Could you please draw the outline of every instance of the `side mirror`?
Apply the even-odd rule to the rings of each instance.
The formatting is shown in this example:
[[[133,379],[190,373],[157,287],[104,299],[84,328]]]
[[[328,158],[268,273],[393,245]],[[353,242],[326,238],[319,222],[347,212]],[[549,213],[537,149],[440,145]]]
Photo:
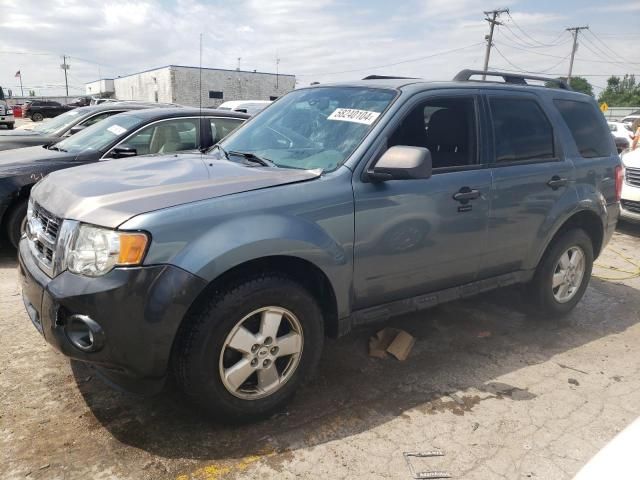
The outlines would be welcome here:
[[[70,129],[68,133],[69,136],[73,135],[81,131],[87,127],[83,125],[76,125]]]
[[[111,158],[117,158],[132,157],[137,155],[137,148],[124,144],[113,148],[110,155]]]
[[[394,180],[427,179],[431,177],[432,171],[432,160],[430,151],[426,148],[409,146],[393,146],[386,151],[379,159],[374,166],[373,169],[368,172],[368,176],[371,181],[378,182]]]

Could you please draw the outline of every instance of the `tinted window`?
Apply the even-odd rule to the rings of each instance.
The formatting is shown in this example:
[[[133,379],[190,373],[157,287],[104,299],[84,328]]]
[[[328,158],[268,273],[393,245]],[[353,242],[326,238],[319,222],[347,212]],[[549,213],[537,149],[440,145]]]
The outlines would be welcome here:
[[[491,98],[490,105],[494,131],[496,162],[505,162],[531,160],[550,159],[554,158],[553,135],[552,127],[539,105],[533,100],[523,99]]]
[[[430,150],[434,168],[443,168],[469,165],[477,163],[477,154],[475,102],[473,98],[457,97],[448,99],[433,99],[420,104],[412,110],[393,134],[388,142],[388,146],[402,145],[424,147]]]
[[[603,126],[602,115],[591,103],[567,100],[555,100],[554,102],[570,130],[579,152],[582,157],[588,158],[608,156],[612,153],[613,146],[611,140],[610,135]]]

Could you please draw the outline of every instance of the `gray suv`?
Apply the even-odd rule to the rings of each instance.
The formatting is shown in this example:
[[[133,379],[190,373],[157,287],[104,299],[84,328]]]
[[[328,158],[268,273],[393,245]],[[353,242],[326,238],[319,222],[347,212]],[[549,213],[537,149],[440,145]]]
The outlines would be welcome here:
[[[94,364],[107,380],[138,392],[158,392],[170,375],[199,406],[225,420],[258,418],[282,406],[312,375],[320,358],[324,337],[344,335],[353,327],[511,284],[523,284],[540,314],[554,316],[569,313],[585,293],[594,261],[609,240],[617,222],[623,169],[603,116],[591,97],[571,91],[562,81],[553,89],[526,83],[540,78],[490,72],[502,82],[472,81],[478,71],[463,71],[451,82],[434,83],[413,79],[379,78],[293,90],[205,153],[128,158],[50,173],[32,189],[26,231],[18,250],[25,307],[34,325],[53,346],[69,357]]]

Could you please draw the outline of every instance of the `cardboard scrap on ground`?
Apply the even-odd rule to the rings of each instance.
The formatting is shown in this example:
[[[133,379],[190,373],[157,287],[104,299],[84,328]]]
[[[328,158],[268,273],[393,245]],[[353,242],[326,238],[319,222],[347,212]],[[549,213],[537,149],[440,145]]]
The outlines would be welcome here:
[[[394,328],[384,328],[371,337],[369,341],[369,356],[377,358],[386,358],[389,353],[398,360],[402,361],[406,359],[415,343],[415,338],[403,330]]]

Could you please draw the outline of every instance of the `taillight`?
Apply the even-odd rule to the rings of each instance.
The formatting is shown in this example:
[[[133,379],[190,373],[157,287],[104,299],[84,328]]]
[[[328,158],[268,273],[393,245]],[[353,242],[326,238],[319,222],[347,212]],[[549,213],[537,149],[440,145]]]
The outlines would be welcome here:
[[[623,166],[619,165],[615,167],[615,194],[616,202],[619,202],[621,198],[622,188],[623,183],[624,179],[624,170]]]

